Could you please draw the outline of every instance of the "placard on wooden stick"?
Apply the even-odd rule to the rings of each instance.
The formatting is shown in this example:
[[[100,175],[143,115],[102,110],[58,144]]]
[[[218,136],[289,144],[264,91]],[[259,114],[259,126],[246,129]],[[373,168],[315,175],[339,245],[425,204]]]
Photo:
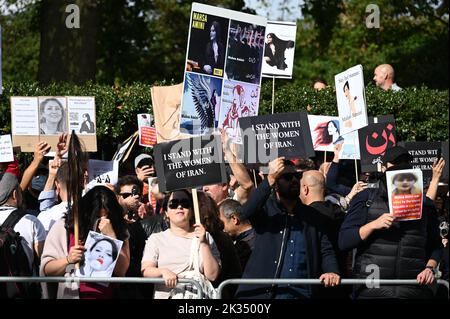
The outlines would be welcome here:
[[[223,159],[222,146],[220,136],[214,135],[208,135],[156,144],[154,150],[155,167],[159,183],[159,188],[161,192],[173,191],[180,189],[188,189],[200,186],[219,183],[226,183],[226,178],[225,165]]]

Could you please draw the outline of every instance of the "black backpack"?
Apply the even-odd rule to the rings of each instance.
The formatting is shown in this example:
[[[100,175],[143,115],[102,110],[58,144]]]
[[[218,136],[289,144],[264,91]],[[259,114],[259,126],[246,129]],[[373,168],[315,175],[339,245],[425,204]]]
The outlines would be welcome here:
[[[15,209],[0,227],[0,276],[31,276],[36,275],[35,264],[30,269],[29,261],[22,244],[22,237],[19,232],[14,231],[14,227],[18,222],[26,213],[24,210]],[[0,298],[40,298],[41,294],[39,283],[22,283],[12,282],[10,283],[0,282]]]

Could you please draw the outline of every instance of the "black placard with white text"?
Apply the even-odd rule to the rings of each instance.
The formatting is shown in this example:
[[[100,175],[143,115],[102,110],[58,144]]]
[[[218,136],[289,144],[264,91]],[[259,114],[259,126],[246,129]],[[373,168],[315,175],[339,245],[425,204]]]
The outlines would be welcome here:
[[[155,167],[159,183],[159,191],[164,192],[187,188],[194,188],[200,186],[226,182],[225,165],[223,161],[221,138],[216,135],[208,135],[162,143],[156,144],[154,148]]]
[[[301,157],[313,157],[315,154],[311,140],[309,124],[306,111],[298,112],[276,114],[243,118],[239,118],[239,124],[241,128],[244,145],[244,163],[266,163],[278,157],[283,156],[289,159]]]

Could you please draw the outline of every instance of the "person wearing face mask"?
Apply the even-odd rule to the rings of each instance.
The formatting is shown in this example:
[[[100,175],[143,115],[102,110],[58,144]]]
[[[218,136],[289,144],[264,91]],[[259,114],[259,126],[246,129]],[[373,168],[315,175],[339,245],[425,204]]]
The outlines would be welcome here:
[[[379,279],[416,279],[419,285],[382,285],[376,289],[363,285],[354,287],[353,297],[358,299],[383,298],[393,299],[402,298],[431,298],[433,293],[429,286],[435,279],[435,270],[441,257],[441,249],[438,222],[434,204],[428,197],[424,198],[421,219],[412,221],[396,221],[394,216],[389,212],[386,175],[384,173],[379,182],[379,187],[374,189],[366,189],[355,195],[351,203],[339,233],[339,248],[344,251],[356,249],[355,264],[353,268],[353,274],[355,278],[367,278],[373,274],[375,264],[379,272]],[[405,148],[398,146],[387,149],[382,159],[383,163],[382,172],[407,169],[411,169],[411,156]]]
[[[303,204],[299,198],[301,173],[296,171],[294,164],[281,157],[269,162],[269,176],[258,187],[252,191],[248,200],[243,206],[241,216],[245,219],[249,219],[255,230],[256,235],[254,248],[245,268],[243,278],[277,278],[286,279],[290,278],[313,279],[320,279],[326,286],[337,286],[340,282],[339,269],[335,253],[327,235],[316,226],[317,212],[312,208]],[[243,284],[238,287],[236,298],[281,299],[303,299],[319,297],[320,291],[318,286],[298,285],[273,285],[269,284],[255,285],[247,285]],[[276,188],[272,194],[272,187]]]

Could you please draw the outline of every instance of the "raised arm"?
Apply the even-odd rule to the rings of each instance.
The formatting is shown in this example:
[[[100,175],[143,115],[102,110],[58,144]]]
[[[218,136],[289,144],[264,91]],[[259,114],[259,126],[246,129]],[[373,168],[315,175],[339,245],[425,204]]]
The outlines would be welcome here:
[[[439,158],[441,159],[437,160],[433,163],[432,170],[432,177],[428,190],[426,194],[427,197],[434,201],[436,198],[439,181],[443,171],[445,165],[445,161],[443,158]]]
[[[32,179],[36,172],[40,163],[41,163],[45,155],[49,151],[51,147],[48,143],[41,141],[35,147],[33,160],[24,172],[22,178],[20,185],[21,190],[26,190],[30,184],[32,180]]]
[[[251,191],[254,187],[253,182],[248,173],[245,167],[242,163],[239,163],[236,154],[236,145],[229,140],[228,135],[221,128],[222,143],[225,156],[235,177],[239,184],[239,187],[235,191],[238,197],[238,201],[243,205],[247,200]]]

